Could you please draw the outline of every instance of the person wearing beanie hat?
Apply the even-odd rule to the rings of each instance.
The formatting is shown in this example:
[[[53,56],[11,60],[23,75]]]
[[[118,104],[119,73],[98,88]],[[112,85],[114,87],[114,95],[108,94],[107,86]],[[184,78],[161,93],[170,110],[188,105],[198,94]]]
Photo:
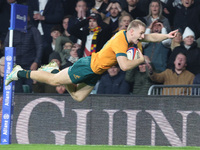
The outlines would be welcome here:
[[[182,36],[183,40],[187,37],[189,36],[193,36],[195,39],[195,35],[193,31],[188,27],[186,27]]]
[[[61,58],[58,52],[52,52],[49,56],[49,62],[56,60],[55,59],[60,62],[61,65],[62,61]]]
[[[175,59],[177,54],[181,52],[181,53],[185,53],[187,57],[187,64],[186,69],[196,75],[198,73],[200,73],[200,54],[200,49],[197,45],[197,42],[195,40],[195,35],[193,31],[188,27],[186,27],[182,36],[183,41],[181,42],[180,46],[176,47],[171,54],[168,60],[168,68],[174,68],[174,64],[173,63]]]
[[[42,63],[41,61],[42,64],[47,64],[48,62],[49,56],[54,50],[55,52],[56,40],[60,35],[61,37],[62,32],[61,27],[60,25],[56,25],[51,28],[51,32],[50,34],[52,38],[52,43],[50,44],[48,44],[45,46],[44,47],[42,59]]]

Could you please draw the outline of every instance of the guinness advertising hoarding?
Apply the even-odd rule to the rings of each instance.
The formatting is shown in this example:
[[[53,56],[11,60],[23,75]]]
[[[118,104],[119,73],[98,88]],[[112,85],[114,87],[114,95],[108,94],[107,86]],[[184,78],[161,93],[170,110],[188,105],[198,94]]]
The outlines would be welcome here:
[[[27,144],[63,144],[92,145],[152,145],[175,146],[200,146],[200,99],[197,97],[189,97],[183,96],[177,97],[165,96],[161,97],[153,96],[122,96],[100,95],[91,95],[82,102],[76,102],[68,95],[39,95],[29,94],[25,95],[15,94],[15,100],[12,134],[12,143]]]

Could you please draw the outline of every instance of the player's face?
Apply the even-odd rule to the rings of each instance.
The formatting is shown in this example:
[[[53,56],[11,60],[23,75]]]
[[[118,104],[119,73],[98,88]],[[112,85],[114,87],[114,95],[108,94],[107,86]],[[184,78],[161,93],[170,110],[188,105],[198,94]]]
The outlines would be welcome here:
[[[186,66],[186,59],[185,55],[181,54],[178,54],[176,57],[175,62],[174,60],[175,69],[178,70],[183,70]]]
[[[184,38],[184,40],[183,40],[185,45],[190,46],[193,44],[194,40],[194,36],[186,36],[188,37]]]
[[[92,29],[96,28],[98,25],[96,20],[94,19],[89,19],[89,28]]]
[[[159,14],[159,10],[160,8],[158,3],[156,2],[152,2],[150,6],[150,8],[152,15],[158,15]]]
[[[132,30],[130,34],[131,34],[131,38],[132,40],[128,42],[135,44],[136,44],[143,39],[144,39],[145,27],[144,27],[140,25],[139,26],[138,28],[133,28],[129,30]]]
[[[182,0],[182,5],[183,3],[184,7],[188,8],[189,7],[194,3],[194,0]]]

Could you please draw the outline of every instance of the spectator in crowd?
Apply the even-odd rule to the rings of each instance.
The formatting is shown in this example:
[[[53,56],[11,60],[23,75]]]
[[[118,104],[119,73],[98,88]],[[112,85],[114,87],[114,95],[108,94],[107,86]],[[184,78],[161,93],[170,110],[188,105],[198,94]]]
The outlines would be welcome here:
[[[181,53],[178,53],[175,59],[174,64],[174,68],[170,69],[166,69],[166,70],[160,73],[155,73],[152,69],[150,65],[148,65],[148,67],[150,71],[150,78],[155,82],[162,83],[165,85],[188,85],[193,84],[193,82],[195,75],[186,69],[187,63],[187,59],[185,54],[180,52]],[[171,89],[170,90],[169,95],[174,95],[175,93],[175,88]],[[183,92],[182,90],[180,94],[179,91],[177,94],[181,95],[186,93],[181,93]],[[168,92],[167,90],[163,92]]]
[[[27,0],[28,7],[29,12],[28,12],[31,19],[31,22],[37,27],[41,34],[43,38],[43,43],[44,47],[52,42],[51,34],[51,30],[53,27],[54,26],[62,23],[62,20],[64,16],[64,12],[61,0]]]
[[[73,44],[73,45],[71,49],[67,49],[70,50],[68,55],[66,55],[68,56],[64,55],[63,60],[64,63],[62,63],[62,68],[66,68],[73,65],[78,59],[79,59],[78,54],[77,52],[80,47],[81,46],[77,43]]]
[[[112,66],[112,67],[108,69],[107,73],[102,76],[99,82],[99,86],[97,92],[97,94],[129,94],[130,92],[130,87],[129,83],[125,81],[125,72],[121,71],[118,65],[114,66]]]
[[[56,38],[55,47],[55,51],[61,52],[65,43],[68,42],[76,42],[77,40],[75,37],[70,34],[69,34],[68,30],[68,26],[69,20],[71,16],[67,15],[69,16],[65,16],[63,19],[63,21],[62,25],[64,30],[61,36],[60,36]]]
[[[69,20],[71,16],[69,15],[65,16],[63,19],[62,26],[64,30],[62,36],[68,37],[70,40],[73,40],[69,38],[71,38],[69,33],[67,29],[68,29],[68,26]]]
[[[153,43],[154,42],[147,43],[143,43],[143,51],[144,55],[148,56],[150,58],[152,65],[154,68],[156,72],[161,72],[165,70],[167,66],[168,56],[170,49],[171,39],[168,39],[161,42],[159,42]],[[165,34],[167,33],[166,29],[163,24],[160,20],[156,20],[150,24],[151,25],[146,28],[145,34],[154,33],[160,33]]]
[[[130,14],[123,14],[125,15],[121,15],[119,18],[119,31],[122,30],[127,30],[127,28],[129,24],[133,19]]]
[[[68,93],[64,85],[58,85],[60,86],[56,86],[56,92],[59,94],[63,94]]]
[[[60,35],[61,37],[62,30],[61,32],[61,28],[58,24],[57,26],[54,26],[51,30],[52,43],[51,44],[53,51],[55,51],[56,40]]]
[[[75,14],[72,15],[72,17],[70,17],[68,25],[68,29],[67,29],[69,33],[70,34],[72,35],[70,36],[74,36],[70,31],[72,30],[70,29],[74,27],[74,25],[87,18],[89,15],[87,4],[85,0],[78,0],[76,4],[75,10],[76,10]],[[74,38],[76,39],[72,42],[77,43],[81,45],[81,40],[76,38]],[[87,28],[85,27],[84,27],[82,28]]]
[[[56,92],[56,88],[57,87],[53,86],[47,84],[34,81],[33,84],[33,92],[36,93],[58,93]],[[49,57],[49,62],[56,62],[59,68],[61,67],[61,59],[59,53],[55,52],[52,52]]]
[[[179,32],[178,30],[176,37],[173,39],[172,40],[170,48],[171,48],[171,51],[173,51],[175,47],[181,46],[180,45],[182,41],[182,32],[179,28]]]
[[[42,62],[40,63],[44,64],[48,64],[49,56],[54,50],[55,52],[56,40],[60,35],[61,37],[61,33],[62,33],[60,25],[56,25],[52,27],[50,35],[51,35],[52,41],[50,44],[46,43],[46,45],[43,49]]]
[[[181,28],[183,32],[185,28],[188,27],[195,33],[195,37],[196,39],[200,37],[200,27],[199,29],[200,23],[200,5],[196,5],[194,2],[194,0],[181,0],[182,4],[177,5],[174,10],[173,17],[174,15],[173,23],[173,27],[174,29]]]
[[[72,28],[71,29],[71,34],[75,35],[76,37],[82,41],[81,48],[78,52],[78,54],[79,58],[89,56],[93,53],[99,51],[111,36],[111,34],[110,29],[108,25],[102,21],[101,16],[97,14],[91,14],[88,18],[83,20],[79,23],[78,23]],[[86,26],[86,25],[90,26],[86,29],[81,30],[82,27]]]
[[[173,17],[174,7],[176,7],[178,5],[182,4],[181,1],[182,0],[161,0],[161,1],[163,8],[163,15],[167,18],[169,22],[171,27],[173,27],[173,19],[174,15]]]
[[[118,1],[113,1],[115,2],[111,2],[108,6],[106,10],[109,12],[109,16],[104,19],[103,21],[107,24],[108,24],[111,29],[112,33],[113,36],[119,29],[119,25],[118,22],[120,21],[118,21],[121,14],[122,9]]]
[[[164,28],[165,27],[168,33],[169,31],[170,33],[171,29],[168,19],[162,15],[163,10],[162,9],[162,5],[160,1],[161,0],[152,0],[149,6],[149,14],[145,17],[144,18],[146,22],[146,25],[149,26],[151,25],[151,23],[157,20],[160,20],[163,24]]]
[[[74,45],[71,41],[67,41],[63,46],[62,50],[58,51],[57,51],[60,55],[62,63],[62,65],[66,63],[66,58],[67,60],[70,56],[70,52],[72,48],[73,44]]]
[[[15,30],[14,29],[13,38],[13,47],[17,48],[16,49],[16,63],[19,64],[28,70],[37,70],[37,69],[41,62],[42,52],[43,52],[42,45],[42,38],[40,33],[39,30],[28,22],[27,28],[27,32],[23,32]],[[22,86],[24,85],[28,85],[30,89],[30,93],[32,90],[32,80],[30,79],[21,79],[17,81],[16,80],[16,85]],[[4,43],[5,47],[8,47],[9,45],[9,32],[8,32]]]
[[[188,26],[184,31],[183,36],[182,34],[183,41],[180,46],[176,47],[171,54],[168,61],[168,68],[173,68],[173,63],[175,59],[177,54],[181,52],[186,54],[187,58],[187,70],[188,70],[194,74],[200,73],[200,55],[200,48],[197,47],[197,44],[195,40],[195,34]]]
[[[138,4],[140,0],[126,0],[127,4],[128,4],[127,7],[124,8],[124,11],[128,13],[132,16],[133,19],[138,19],[136,18],[140,17],[138,18],[146,16],[148,13],[144,7],[141,9],[142,8],[138,7]],[[122,13],[123,15],[123,12]]]
[[[108,7],[108,3],[107,5],[103,0],[94,0],[94,3],[91,9],[90,8],[90,13],[100,14],[103,20],[105,18],[106,12],[106,8]]]
[[[138,66],[138,67],[131,70],[126,71],[125,80],[131,84],[132,85],[132,89],[131,93],[134,95],[147,95],[148,93],[148,91],[150,87],[153,83],[148,74],[147,63],[149,64],[151,63],[149,58],[147,58],[149,57],[144,55],[145,60],[146,61]]]

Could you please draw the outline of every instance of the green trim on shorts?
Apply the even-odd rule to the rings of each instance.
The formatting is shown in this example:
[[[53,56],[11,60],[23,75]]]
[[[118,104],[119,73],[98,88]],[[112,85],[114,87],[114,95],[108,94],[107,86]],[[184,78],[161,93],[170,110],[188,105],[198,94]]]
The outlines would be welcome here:
[[[99,79],[100,79],[101,75],[95,74],[92,70],[90,66],[91,60],[91,56],[87,56],[89,57],[83,57],[81,58],[71,66],[69,67],[68,72],[70,78],[72,82],[72,83],[76,84],[80,83],[84,83],[91,86],[95,86]]]
[[[120,56],[124,56],[127,57],[127,54],[123,53],[118,53],[117,52],[116,57]]]

